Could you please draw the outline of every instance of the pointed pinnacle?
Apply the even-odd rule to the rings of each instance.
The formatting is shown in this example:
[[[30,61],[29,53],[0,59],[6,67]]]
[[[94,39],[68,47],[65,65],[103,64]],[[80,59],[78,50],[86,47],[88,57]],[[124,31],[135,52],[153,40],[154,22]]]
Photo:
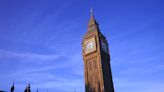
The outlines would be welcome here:
[[[92,7],[90,11],[91,15],[92,17],[93,15],[93,9]]]

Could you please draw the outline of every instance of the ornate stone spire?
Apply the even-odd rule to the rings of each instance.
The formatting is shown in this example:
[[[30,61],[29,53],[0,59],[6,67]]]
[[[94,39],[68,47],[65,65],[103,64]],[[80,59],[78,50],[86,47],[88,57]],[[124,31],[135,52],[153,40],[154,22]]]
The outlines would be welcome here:
[[[91,8],[90,12],[91,14],[91,18],[93,15],[93,8]]]
[[[98,28],[98,24],[95,19],[94,16],[93,12],[93,8],[91,8],[90,13],[90,17],[91,15],[88,27],[89,32],[91,30],[93,30],[93,28]]]
[[[38,88],[37,87],[37,92],[39,92]]]
[[[25,87],[27,88],[23,91],[26,92],[31,92],[30,88],[30,84],[29,84]]]
[[[10,92],[14,92],[14,81],[13,84],[11,88]]]

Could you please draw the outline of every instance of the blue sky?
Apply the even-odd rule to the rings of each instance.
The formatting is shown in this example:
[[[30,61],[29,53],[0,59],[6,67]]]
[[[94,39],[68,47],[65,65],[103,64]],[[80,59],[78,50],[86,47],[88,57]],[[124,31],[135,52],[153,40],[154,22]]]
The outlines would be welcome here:
[[[81,45],[83,35],[86,33],[89,19],[90,19],[90,8],[93,7],[95,17],[99,24],[101,32],[105,35],[108,41],[111,55],[111,65],[112,69],[115,92],[164,92],[164,26],[164,0],[1,0],[0,3],[0,89],[9,91],[13,81],[15,81],[15,91],[19,92],[23,91],[27,83],[31,83],[31,90],[35,92],[38,87],[40,92],[46,92],[47,89],[50,92],[73,92],[75,88],[77,92],[84,92],[84,78]]]

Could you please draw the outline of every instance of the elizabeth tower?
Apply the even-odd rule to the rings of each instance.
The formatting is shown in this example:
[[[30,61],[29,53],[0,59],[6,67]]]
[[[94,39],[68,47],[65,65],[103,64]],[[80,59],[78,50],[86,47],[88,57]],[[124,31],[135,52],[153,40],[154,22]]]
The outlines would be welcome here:
[[[82,44],[83,50],[83,57],[85,73],[85,92],[114,92],[114,90],[112,76],[110,64],[110,57],[108,45],[106,38],[104,37],[100,31],[98,24],[95,19],[92,12],[91,11],[91,16],[88,27],[88,31],[86,33],[83,38]]]

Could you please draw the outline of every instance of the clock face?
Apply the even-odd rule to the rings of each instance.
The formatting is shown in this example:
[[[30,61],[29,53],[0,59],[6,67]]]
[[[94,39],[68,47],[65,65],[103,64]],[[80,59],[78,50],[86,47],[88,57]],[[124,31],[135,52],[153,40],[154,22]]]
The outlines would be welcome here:
[[[94,36],[93,38],[91,38],[85,41],[84,44],[84,50],[85,54],[91,53],[92,52],[96,50],[96,44]]]
[[[91,41],[86,44],[86,49],[93,49],[95,44],[94,45],[94,41]]]

